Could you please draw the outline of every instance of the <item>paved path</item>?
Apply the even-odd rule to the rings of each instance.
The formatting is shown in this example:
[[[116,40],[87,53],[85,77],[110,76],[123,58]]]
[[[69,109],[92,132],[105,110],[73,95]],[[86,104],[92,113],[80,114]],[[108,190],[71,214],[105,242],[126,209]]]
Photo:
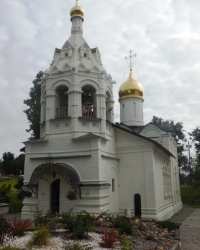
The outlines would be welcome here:
[[[173,221],[180,223],[182,223],[181,228],[181,249],[184,250],[200,250],[200,209],[191,208],[191,207],[184,206],[183,210],[172,218]]]

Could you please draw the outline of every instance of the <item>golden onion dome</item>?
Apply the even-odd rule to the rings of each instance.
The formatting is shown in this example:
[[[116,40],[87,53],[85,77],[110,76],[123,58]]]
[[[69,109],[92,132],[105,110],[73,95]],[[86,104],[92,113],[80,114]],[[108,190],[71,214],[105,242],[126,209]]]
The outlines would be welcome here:
[[[142,99],[143,101],[143,97],[144,91],[142,85],[134,79],[132,74],[132,70],[130,70],[130,74],[127,80],[123,83],[119,89],[119,99],[124,99],[132,97],[136,97]]]
[[[78,1],[76,1],[76,6],[73,7],[73,9],[72,7],[70,11],[71,21],[73,17],[81,17],[84,21],[84,12],[83,8],[82,8],[78,5]]]

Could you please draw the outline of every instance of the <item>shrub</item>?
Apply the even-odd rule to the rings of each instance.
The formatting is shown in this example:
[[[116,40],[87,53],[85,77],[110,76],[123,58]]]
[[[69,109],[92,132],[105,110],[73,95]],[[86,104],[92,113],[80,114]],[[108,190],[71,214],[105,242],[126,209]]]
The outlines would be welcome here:
[[[127,233],[125,234],[130,234],[132,233],[132,229],[131,218],[126,216],[127,215],[117,215],[117,216],[114,220],[114,227],[119,228],[121,234]]]
[[[88,237],[88,232],[92,229],[93,221],[93,217],[87,214],[84,214],[80,212],[75,215],[74,216],[74,221],[72,234],[73,238],[80,239],[84,239]]]
[[[25,249],[24,249],[16,247],[7,246],[0,249],[3,250],[27,250]]]
[[[152,235],[146,235],[145,239],[151,241],[156,241],[155,237]]]
[[[1,246],[4,242],[6,238],[6,236],[9,236],[10,234],[11,229],[10,225],[5,218],[1,215],[0,216],[0,244]]]
[[[82,245],[79,243],[70,243],[66,245],[64,249],[67,250],[92,250],[93,248],[88,245],[84,244],[86,245]]]
[[[62,215],[62,222],[65,226],[65,228],[72,232],[72,237],[76,239],[83,239],[88,237],[88,233],[92,228],[94,218],[88,214],[81,212],[74,214],[70,213],[72,212],[68,212]]]
[[[172,230],[176,229],[177,228],[177,224],[173,222],[169,221],[171,220],[166,220],[164,221],[158,221],[157,224],[160,228],[165,228],[171,231]]]
[[[36,246],[40,247],[49,245],[50,241],[50,239],[51,235],[49,231],[46,227],[43,226],[39,229],[33,234],[31,239],[29,243],[29,244],[32,248],[32,246]]]
[[[29,229],[33,222],[33,220],[32,219],[20,220],[15,219],[17,218],[12,218],[10,224],[11,222],[11,234],[14,236],[24,236],[26,231]]]
[[[113,228],[109,231],[106,230],[106,228],[104,232],[101,236],[101,242],[98,244],[102,247],[109,248],[113,248],[115,244],[119,241],[119,239],[118,235],[114,229]]]
[[[132,241],[128,236],[124,235],[123,235],[120,241],[120,250],[132,250],[134,246]]]
[[[34,214],[34,219],[35,227],[38,228],[43,225],[46,225],[47,223],[47,219],[45,215],[43,215],[42,210],[40,210],[37,208]]]

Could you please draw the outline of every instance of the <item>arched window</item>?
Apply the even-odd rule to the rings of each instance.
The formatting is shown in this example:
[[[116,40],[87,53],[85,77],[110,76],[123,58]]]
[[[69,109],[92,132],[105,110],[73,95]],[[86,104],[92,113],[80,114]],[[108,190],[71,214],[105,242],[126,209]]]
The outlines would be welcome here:
[[[113,177],[112,182],[112,192],[115,192],[115,179]]]
[[[85,51],[84,56],[86,59],[87,57],[87,53]]]
[[[90,86],[91,85],[87,85],[82,88],[82,116],[87,117],[96,117],[96,102],[95,91],[94,87]]]
[[[57,103],[56,114],[56,118],[64,118],[68,116],[68,96],[67,91],[68,93],[68,87],[66,86],[59,86],[59,88],[58,86],[56,90],[57,96]]]

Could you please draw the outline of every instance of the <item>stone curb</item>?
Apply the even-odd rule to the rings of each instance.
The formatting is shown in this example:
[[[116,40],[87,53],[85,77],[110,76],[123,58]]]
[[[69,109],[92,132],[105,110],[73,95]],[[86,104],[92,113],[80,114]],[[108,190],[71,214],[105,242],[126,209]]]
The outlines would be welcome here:
[[[176,241],[175,243],[170,250],[181,250],[181,242],[180,241]]]

